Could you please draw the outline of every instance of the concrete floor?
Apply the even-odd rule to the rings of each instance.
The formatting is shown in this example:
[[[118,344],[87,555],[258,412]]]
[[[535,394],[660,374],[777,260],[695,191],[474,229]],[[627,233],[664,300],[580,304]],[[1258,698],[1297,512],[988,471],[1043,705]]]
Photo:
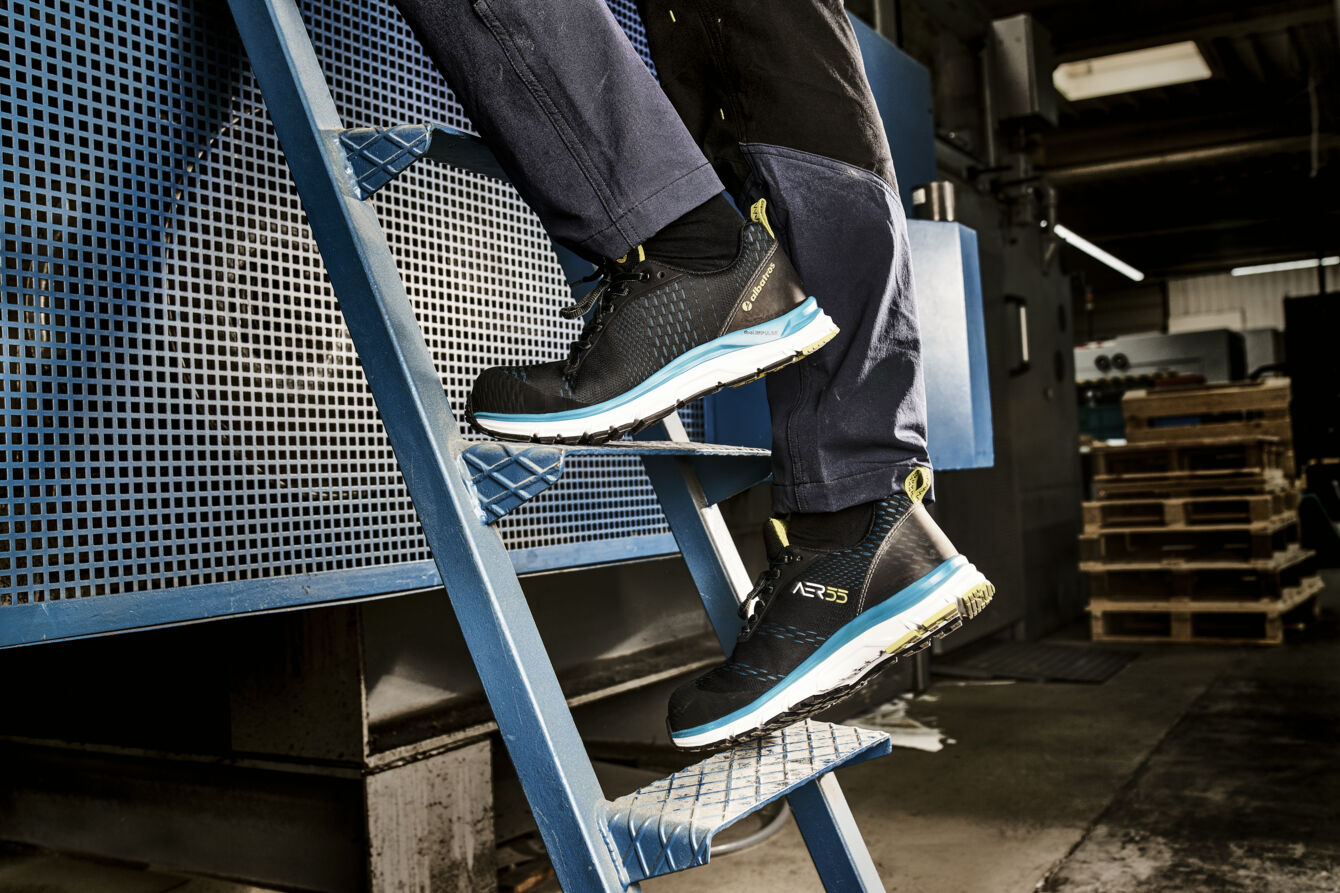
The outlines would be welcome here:
[[[1066,893],[1145,893],[1149,891],[1340,891],[1340,770],[1336,764],[1340,705],[1340,639],[1317,637],[1276,649],[1145,647],[1140,657],[1103,685],[1018,683],[979,684],[939,681],[912,705],[911,715],[944,731],[954,742],[937,753],[898,749],[891,757],[842,770],[840,777],[888,890],[957,893],[1044,890]],[[1,893],[161,893],[242,893],[252,889],[40,854],[0,856]],[[717,859],[705,868],[645,883],[648,892],[763,889],[779,893],[821,889],[801,839],[793,825],[760,847]]]

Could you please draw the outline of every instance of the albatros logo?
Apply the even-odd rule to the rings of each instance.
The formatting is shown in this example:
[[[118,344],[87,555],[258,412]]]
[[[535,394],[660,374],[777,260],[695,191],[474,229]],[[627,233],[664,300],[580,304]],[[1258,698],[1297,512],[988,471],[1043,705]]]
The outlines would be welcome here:
[[[758,282],[742,305],[742,309],[746,312],[752,310],[754,302],[758,297],[774,270],[776,265],[775,262],[769,265]]]

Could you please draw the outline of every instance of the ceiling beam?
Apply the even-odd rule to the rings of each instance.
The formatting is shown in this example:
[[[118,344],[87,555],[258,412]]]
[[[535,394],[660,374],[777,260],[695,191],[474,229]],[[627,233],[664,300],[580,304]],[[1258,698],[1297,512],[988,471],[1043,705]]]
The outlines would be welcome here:
[[[1297,154],[1312,151],[1314,143],[1312,136],[1294,136],[1232,143],[1094,163],[1073,165],[1048,169],[1043,172],[1046,179],[1059,186],[1095,180],[1106,180],[1159,173],[1192,165],[1239,160],[1273,154]],[[1340,135],[1324,134],[1316,138],[1317,151],[1324,151],[1340,146]]]

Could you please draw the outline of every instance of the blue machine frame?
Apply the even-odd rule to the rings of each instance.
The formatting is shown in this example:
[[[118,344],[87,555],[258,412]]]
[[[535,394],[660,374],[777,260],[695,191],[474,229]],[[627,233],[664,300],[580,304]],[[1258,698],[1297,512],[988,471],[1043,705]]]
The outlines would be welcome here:
[[[259,612],[388,596],[442,585],[431,560],[418,560],[423,551],[407,560],[391,555],[391,561],[339,570],[298,573],[283,569],[271,576],[250,571],[223,575],[227,581],[188,585],[181,578],[145,579],[130,583],[122,576],[82,597],[87,590],[77,584],[48,584],[45,598],[36,584],[33,596],[19,595],[5,604],[5,593],[0,592],[0,648]],[[963,292],[921,286],[925,315],[938,319],[944,311],[955,319],[967,317],[968,330],[937,324],[934,334],[952,342],[945,351],[929,343],[926,358],[931,386],[956,383],[950,393],[932,401],[932,455],[939,468],[971,467],[968,460],[944,452],[950,444],[978,463],[989,461],[989,407],[984,394],[959,388],[967,364],[980,364],[980,334],[972,326],[976,282],[975,255],[966,249],[962,251],[963,270],[949,277],[934,277],[935,285],[963,283]],[[904,183],[905,201],[913,183],[932,175],[934,166],[927,71],[860,23],[855,23],[877,99],[886,118],[900,123],[890,140]],[[340,131],[338,140],[358,178],[358,195],[366,198],[420,157],[467,167],[497,177],[500,172],[488,152],[456,128],[439,125],[410,125],[382,130],[363,128]],[[524,541],[508,551],[514,570],[521,573],[615,562],[677,552],[676,537],[655,522],[639,524],[637,535],[533,545]],[[725,443],[768,446],[768,420],[761,382],[712,398],[701,411],[708,440]],[[6,548],[13,568],[0,566],[0,587],[8,580],[21,580],[25,562],[35,568],[29,579],[83,579],[100,574],[100,565],[76,555],[46,555],[33,537],[25,554],[19,532],[0,537],[0,548]],[[928,250],[939,256],[968,245],[973,234],[949,224],[913,224],[916,253]],[[10,514],[48,513],[44,494],[19,502],[24,475],[33,483],[34,470],[13,466]],[[25,170],[22,152],[34,148],[22,139],[14,143],[7,134],[5,146],[18,150],[6,159],[5,182],[19,185]],[[6,256],[6,271],[40,270],[44,248],[26,248],[33,257]],[[963,438],[936,436],[939,431],[987,433],[987,453],[979,447],[963,450]],[[76,328],[72,325],[51,340],[76,345],[92,326],[86,319]],[[128,426],[159,426],[174,419],[157,408],[146,420],[128,419]],[[136,488],[161,486],[157,477],[134,470],[129,484]],[[21,350],[45,350],[36,329],[14,345]],[[25,311],[47,307],[51,300],[38,294],[19,302],[17,309]],[[915,234],[919,225],[941,230],[926,250]],[[697,462],[699,479],[706,486],[714,473],[711,463]],[[95,419],[90,431],[105,438],[113,432]],[[77,394],[78,381],[61,378],[56,384]],[[20,219],[29,211],[28,203],[6,209]],[[54,436],[64,438],[62,417],[56,416]],[[152,366],[155,347],[138,347]],[[50,289],[90,287],[72,280],[67,285],[50,285]],[[11,393],[23,390],[24,381],[7,382]],[[46,524],[67,524],[66,518],[48,515]],[[21,117],[14,131],[22,137],[28,126]],[[143,313],[148,301],[130,306],[131,313]],[[572,499],[573,485],[568,484],[563,499]],[[932,265],[918,256],[917,270]],[[129,369],[131,383],[143,370]],[[115,367],[109,369],[120,381],[123,370]],[[121,324],[115,319],[107,319],[107,329]],[[58,512],[76,512],[72,503]],[[31,429],[35,415],[21,424]],[[126,312],[112,304],[112,315]],[[188,414],[181,420],[188,425],[195,421]],[[205,102],[221,99],[205,93]],[[96,170],[81,179],[102,176]],[[150,252],[147,242],[136,250]],[[302,525],[299,518],[284,523]],[[948,424],[937,417],[949,414]]]

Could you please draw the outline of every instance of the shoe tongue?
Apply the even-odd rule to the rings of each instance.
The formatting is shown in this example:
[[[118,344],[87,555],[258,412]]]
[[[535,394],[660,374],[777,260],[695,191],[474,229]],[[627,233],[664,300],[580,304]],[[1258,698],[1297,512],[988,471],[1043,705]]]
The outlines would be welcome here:
[[[767,554],[770,561],[779,557],[786,548],[790,545],[786,525],[782,520],[772,518],[764,526],[764,538]]]

